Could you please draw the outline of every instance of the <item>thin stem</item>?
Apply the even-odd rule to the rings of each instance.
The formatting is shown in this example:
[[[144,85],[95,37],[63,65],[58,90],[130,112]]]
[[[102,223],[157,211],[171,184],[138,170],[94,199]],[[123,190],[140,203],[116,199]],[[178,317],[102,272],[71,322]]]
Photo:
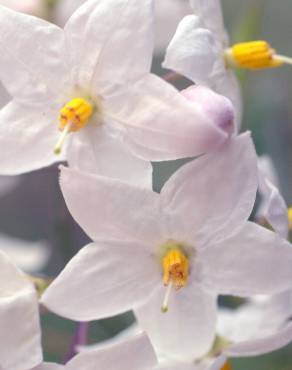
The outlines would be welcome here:
[[[276,55],[273,56],[273,59],[284,63],[287,64],[292,65],[292,58],[285,56],[276,54]]]
[[[65,127],[60,136],[57,143],[54,148],[54,152],[57,156],[58,155],[61,153],[62,149],[65,139],[70,132],[72,127],[72,122],[68,122],[68,123]]]
[[[170,282],[167,287],[167,288],[163,302],[161,309],[162,312],[165,313],[168,311],[168,307],[170,296],[171,291],[173,287],[173,281],[170,281]]]

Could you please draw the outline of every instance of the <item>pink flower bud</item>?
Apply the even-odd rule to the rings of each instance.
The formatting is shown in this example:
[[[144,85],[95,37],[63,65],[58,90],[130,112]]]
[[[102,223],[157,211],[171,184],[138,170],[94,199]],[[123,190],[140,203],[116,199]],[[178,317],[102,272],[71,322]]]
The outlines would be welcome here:
[[[209,116],[211,121],[225,132],[231,135],[234,131],[234,117],[235,117],[233,105],[229,99],[219,94],[204,86],[193,85],[188,88],[180,92],[188,100],[192,102],[198,106],[202,111],[204,115]]]

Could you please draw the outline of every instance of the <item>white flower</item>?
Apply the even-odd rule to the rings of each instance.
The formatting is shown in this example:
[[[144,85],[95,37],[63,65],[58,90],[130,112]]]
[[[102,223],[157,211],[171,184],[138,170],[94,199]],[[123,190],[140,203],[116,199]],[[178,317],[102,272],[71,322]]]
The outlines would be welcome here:
[[[69,210],[84,230],[95,242],[82,249],[71,261],[43,295],[42,301],[49,309],[68,318],[87,321],[112,316],[133,308],[143,330],[147,331],[155,347],[163,352],[170,353],[178,359],[193,359],[206,353],[214,341],[218,293],[240,295],[263,294],[274,294],[291,287],[292,271],[292,250],[290,244],[275,234],[247,220],[253,207],[257,188],[257,173],[256,156],[249,133],[231,140],[213,153],[199,158],[180,169],[165,185],[160,195],[119,181],[88,175],[63,167],[61,177],[61,186]],[[167,310],[170,301],[168,314],[163,314],[160,309]],[[271,276],[270,271],[278,271]]]
[[[154,50],[155,54],[159,55],[165,52],[166,47],[174,33],[179,22],[182,18],[191,12],[191,9],[188,0],[155,0],[155,48]],[[56,5],[55,14],[55,20],[57,24],[63,26],[75,10],[85,2],[85,0],[59,0]]]
[[[276,54],[274,50],[264,41],[253,41],[245,43],[236,44],[229,48],[228,43],[228,38],[224,26],[220,1],[218,0],[189,0],[195,15],[188,15],[181,21],[175,34],[168,47],[163,65],[167,68],[174,70],[190,79],[196,83],[206,85],[212,88],[219,93],[228,97],[235,106],[237,127],[239,128],[242,114],[242,107],[241,96],[239,86],[235,76],[232,71],[232,67],[237,67],[254,69],[278,67],[284,63],[292,63],[291,59]]]
[[[73,14],[63,30],[42,20],[12,11],[4,7],[0,7],[0,44],[3,51],[0,61],[0,79],[14,99],[0,111],[1,130],[0,134],[1,156],[0,174],[15,174],[43,167],[66,158],[74,167],[86,163],[90,169],[97,167],[108,168],[123,168],[124,177],[133,172],[131,163],[127,163],[129,156],[122,147],[118,156],[114,152],[125,144],[140,157],[149,160],[160,160],[191,156],[210,150],[229,136],[210,119],[202,113],[201,107],[189,103],[168,83],[149,73],[152,60],[153,37],[152,33],[153,19],[152,0],[145,0],[142,5],[135,0],[89,0]],[[52,152],[60,152],[68,135],[68,148],[64,147],[63,155],[59,157]],[[148,174],[150,164],[142,162],[138,165]],[[103,151],[111,153],[112,157],[103,156]],[[104,161],[113,162],[110,166],[104,166]],[[116,150],[110,150],[114,145]]]
[[[263,156],[258,159],[259,177],[259,193],[261,197],[259,207],[256,214],[257,218],[260,222],[266,220],[273,228],[277,232],[283,237],[286,238],[288,237],[289,225],[289,220],[287,206],[284,199],[281,194],[279,190],[279,182],[277,176],[276,171],[271,160],[268,156]]]
[[[76,356],[65,365],[61,365],[46,363],[40,365],[32,370],[92,370],[100,369],[115,370],[119,369],[124,370],[147,370],[154,369],[157,362],[156,356],[152,346],[146,334],[142,333],[134,337],[128,338],[124,341],[117,344],[109,345],[102,348],[81,353]]]
[[[0,325],[1,329],[0,334],[0,366],[1,370],[17,370],[30,369],[38,364],[42,361],[42,356],[41,339],[37,295],[33,285],[24,274],[13,265],[4,253],[0,252]]]

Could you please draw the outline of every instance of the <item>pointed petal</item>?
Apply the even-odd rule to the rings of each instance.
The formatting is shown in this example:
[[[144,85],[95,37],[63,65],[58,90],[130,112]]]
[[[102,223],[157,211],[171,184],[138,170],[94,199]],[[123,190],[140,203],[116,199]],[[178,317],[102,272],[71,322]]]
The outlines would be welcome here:
[[[121,369],[134,370],[151,369],[156,365],[157,361],[155,353],[151,344],[146,334],[142,333],[141,335],[135,336],[117,344],[108,346],[102,349],[83,352],[71,360],[66,366],[66,370],[94,370],[99,369],[116,370],[117,368]]]
[[[170,231],[180,230],[181,237],[193,236],[197,246],[203,244],[214,235],[218,238],[230,232],[241,225],[243,221],[247,220],[252,210],[255,200],[257,185],[257,171],[255,150],[249,132],[231,140],[215,152],[194,160],[176,172],[165,185],[161,192],[162,202],[167,224]]]
[[[211,31],[205,28],[204,27],[199,17],[192,15],[188,15],[179,24],[175,34],[167,49],[165,59],[163,63],[164,67],[175,71],[191,80],[197,84],[210,85],[213,68],[219,53],[218,47]]]
[[[291,263],[292,265],[292,249],[290,244],[285,240],[279,237],[279,235],[253,223],[248,222],[230,236],[218,242],[214,239],[208,247],[203,250],[202,255],[204,265],[203,280],[211,289],[223,294],[245,295],[262,294],[276,294],[291,288],[292,274]]]
[[[0,110],[0,140],[1,152],[0,173],[4,175],[14,175],[38,169],[50,165],[55,162],[63,160],[63,156],[58,156],[54,155],[53,150],[59,136],[57,125],[54,121],[58,114],[53,110],[48,109],[42,105],[32,105],[34,106],[20,104],[13,101]]]
[[[159,195],[148,189],[130,186],[129,184],[105,177],[100,177],[82,173],[68,168],[62,167],[60,181],[62,191],[67,205],[71,214],[89,236],[94,240],[104,238],[127,238],[131,237],[148,242],[154,246],[160,239],[161,232],[160,227],[160,214]]]
[[[161,288],[156,291],[145,304],[135,309],[134,311],[140,325],[147,332],[157,351],[164,353],[169,353],[174,358],[178,360],[192,360],[208,352],[214,339],[215,334],[216,312],[216,297],[208,293],[195,284],[189,284],[184,288],[179,291],[173,291],[170,300],[169,309],[167,313],[162,313],[161,308],[166,288],[161,285]]]
[[[225,40],[225,32],[221,4],[221,0],[190,0],[190,4],[195,14],[199,16],[203,21],[207,28],[211,30],[217,36],[219,40]]]
[[[1,283],[0,292],[0,323],[1,331],[0,335],[1,343],[0,352],[1,364],[1,368],[17,370],[29,369],[39,364],[42,360],[42,355],[40,329],[37,297],[33,285],[28,280],[8,259],[1,251],[0,253],[0,279]]]
[[[0,71],[0,79],[12,96],[22,97],[21,98],[38,100],[40,96],[58,94],[68,75],[66,72],[66,65],[64,61],[64,35],[62,30],[56,26],[41,19],[20,13],[14,11],[5,7],[1,6],[0,11],[0,44],[1,48]]]
[[[143,244],[133,241],[115,241],[101,241],[84,247],[69,263],[57,278],[45,292],[41,300],[50,310],[64,317],[79,321],[88,321],[95,320],[116,315],[132,309],[146,300],[157,285],[160,280],[160,274],[156,260]]]
[[[270,174],[265,174],[265,169],[260,167],[260,161],[259,163],[259,192],[261,196],[261,202],[257,213],[257,217],[262,218],[267,221],[268,221],[275,231],[284,238],[287,239],[289,230],[289,226],[288,211],[285,201],[277,187],[269,180]]]
[[[71,53],[73,68],[77,66],[78,68],[76,79],[76,83],[87,81],[95,90],[109,85],[109,81],[118,82],[126,82],[131,80],[135,80],[150,71],[152,59],[153,39],[153,15],[153,0],[145,0],[142,4],[134,0],[109,0],[105,1],[89,0],[74,13],[65,26],[65,31],[67,40]]]
[[[150,162],[138,158],[131,153],[124,142],[122,134],[108,129],[106,125],[97,128],[93,125],[89,125],[74,136],[67,151],[67,159],[71,168],[98,175],[117,179],[134,185],[152,189],[152,167]]]
[[[244,342],[233,344],[229,347],[224,352],[227,356],[234,357],[246,357],[255,356],[271,352],[281,348],[287,345],[292,341],[292,322],[289,322],[276,332],[273,334],[264,338],[251,340]]]
[[[104,103],[105,107],[105,115],[107,119],[111,119],[123,125],[127,130],[127,138],[128,142],[135,154],[148,160],[166,160],[194,156],[212,150],[227,139],[228,134],[217,125],[204,111],[199,104],[197,105],[188,101],[172,86],[156,76],[150,74],[139,80],[137,83],[133,84],[126,89],[117,90],[115,94],[108,96]],[[212,105],[212,96],[209,102]]]

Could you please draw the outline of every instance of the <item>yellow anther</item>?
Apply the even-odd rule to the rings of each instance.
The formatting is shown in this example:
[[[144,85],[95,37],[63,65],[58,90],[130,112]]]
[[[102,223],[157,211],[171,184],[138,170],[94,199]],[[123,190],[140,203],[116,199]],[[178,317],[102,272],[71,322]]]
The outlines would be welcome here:
[[[256,69],[273,68],[281,66],[285,61],[282,57],[275,54],[275,50],[265,41],[250,41],[252,42],[239,43],[230,48],[225,51],[225,56],[226,64],[231,67],[238,67],[250,69]]]
[[[292,230],[292,207],[289,207],[288,212],[289,225],[289,229]]]
[[[78,131],[86,125],[91,117],[93,112],[93,108],[91,104],[82,98],[75,98],[69,102],[61,109],[59,119],[60,123],[59,128],[62,132],[69,123],[71,126],[70,131],[74,132]]]
[[[75,98],[63,106],[60,112],[59,119],[59,130],[62,132],[57,143],[54,148],[54,154],[60,154],[65,140],[67,136],[70,132],[74,132],[78,131],[86,125],[91,117],[93,113],[93,106],[83,98]]]
[[[230,364],[227,360],[221,370],[232,370],[232,369]]]
[[[187,258],[182,251],[178,248],[174,248],[169,250],[163,259],[162,263],[163,267],[163,282],[166,287],[171,282],[172,282],[176,290],[185,287],[187,282],[188,277],[189,263]]]

